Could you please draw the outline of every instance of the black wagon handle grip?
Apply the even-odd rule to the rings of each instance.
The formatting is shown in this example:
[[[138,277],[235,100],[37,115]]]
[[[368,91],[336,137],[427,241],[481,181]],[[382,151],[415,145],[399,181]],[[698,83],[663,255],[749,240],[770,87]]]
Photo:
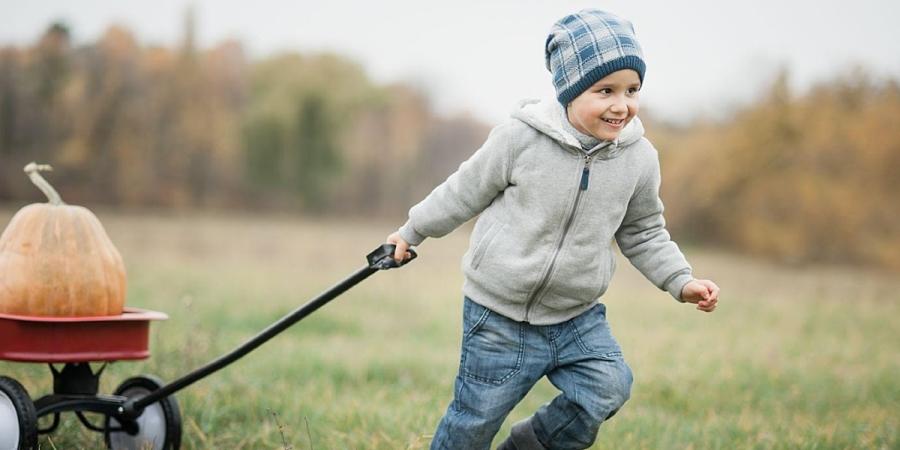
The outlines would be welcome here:
[[[407,250],[411,256],[398,263],[393,256],[396,249],[396,244],[383,244],[367,255],[367,259],[370,268],[374,269],[383,270],[400,267],[408,263],[417,257],[416,251],[412,249]]]

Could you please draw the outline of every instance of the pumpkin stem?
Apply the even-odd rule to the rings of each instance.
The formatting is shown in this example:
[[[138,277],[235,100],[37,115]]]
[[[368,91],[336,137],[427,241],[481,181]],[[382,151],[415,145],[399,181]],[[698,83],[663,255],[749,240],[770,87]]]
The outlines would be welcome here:
[[[47,196],[50,204],[55,205],[63,205],[64,203],[55,189],[40,175],[39,171],[52,171],[52,167],[49,165],[41,165],[31,162],[24,167],[24,171],[35,185]]]

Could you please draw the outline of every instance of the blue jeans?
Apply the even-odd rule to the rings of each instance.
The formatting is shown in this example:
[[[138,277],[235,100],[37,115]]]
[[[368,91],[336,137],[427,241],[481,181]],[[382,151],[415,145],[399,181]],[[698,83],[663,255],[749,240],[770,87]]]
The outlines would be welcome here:
[[[606,307],[599,303],[581,315],[557,325],[538,326],[509,319],[465,298],[464,303],[461,361],[455,384],[454,397],[439,425],[431,444],[431,449],[476,450],[489,448],[492,440],[510,411],[544,375],[562,392],[557,397],[542,406],[528,420],[539,443],[533,448],[564,449],[583,449],[591,446],[602,423],[614,415],[629,397],[633,379],[631,370],[623,359],[620,347],[612,336],[605,317]]]

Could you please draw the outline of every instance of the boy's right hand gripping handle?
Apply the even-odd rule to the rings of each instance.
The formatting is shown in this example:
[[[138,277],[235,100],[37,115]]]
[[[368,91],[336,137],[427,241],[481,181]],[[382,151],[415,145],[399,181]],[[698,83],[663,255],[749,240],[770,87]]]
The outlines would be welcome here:
[[[397,268],[403,266],[417,257],[417,253],[412,249],[407,250],[411,256],[398,263],[393,257],[396,247],[394,244],[383,244],[367,255],[367,259],[370,268],[381,270],[385,270],[393,268]]]

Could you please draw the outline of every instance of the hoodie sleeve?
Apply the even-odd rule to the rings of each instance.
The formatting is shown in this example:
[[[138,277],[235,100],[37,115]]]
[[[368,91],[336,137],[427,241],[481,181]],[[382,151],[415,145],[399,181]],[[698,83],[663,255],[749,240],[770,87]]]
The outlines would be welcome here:
[[[654,157],[642,184],[637,188],[630,201],[622,224],[615,234],[616,240],[622,252],[641,273],[656,286],[669,292],[676,300],[681,301],[681,292],[685,284],[692,280],[692,269],[676,243],[672,241],[666,228],[663,213],[664,207],[659,197],[660,177],[659,161],[654,150]]]
[[[509,122],[493,129],[484,144],[445,181],[434,189],[425,199],[411,208],[409,212],[409,219],[399,230],[401,237],[412,245],[418,245],[428,237],[440,237],[449,233],[484,210],[492,202],[494,198],[508,186],[511,164],[513,124]]]

